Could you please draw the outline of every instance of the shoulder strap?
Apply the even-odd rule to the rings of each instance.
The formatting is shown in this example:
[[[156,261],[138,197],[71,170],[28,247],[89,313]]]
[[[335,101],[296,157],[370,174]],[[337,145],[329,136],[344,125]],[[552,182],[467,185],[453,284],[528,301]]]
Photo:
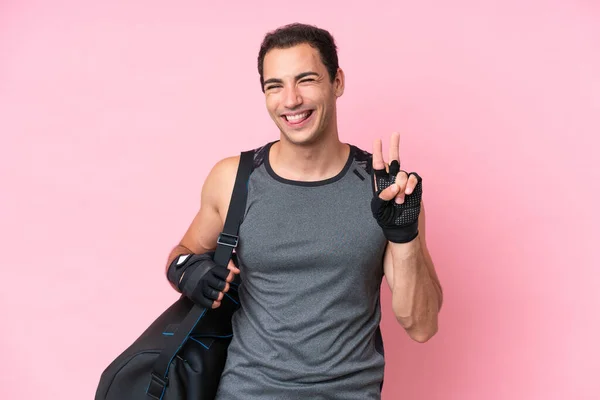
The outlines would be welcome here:
[[[238,243],[239,226],[243,218],[246,205],[248,180],[254,166],[254,150],[241,153],[237,174],[223,231],[219,236],[215,253],[214,260],[218,265],[227,266],[234,250]],[[169,368],[173,359],[179,352],[196,326],[209,309],[194,305],[186,317],[179,325],[173,336],[168,337],[165,347],[157,358],[151,373],[151,381],[146,394],[157,399],[161,399],[167,384]]]
[[[232,196],[224,226],[223,231],[218,237],[214,260],[216,264],[223,266],[227,266],[234,250],[237,246],[238,242],[238,235],[239,227],[243,219],[246,205],[248,181],[250,175],[253,169],[254,161],[254,154],[253,150],[241,153],[237,175],[232,194]]]

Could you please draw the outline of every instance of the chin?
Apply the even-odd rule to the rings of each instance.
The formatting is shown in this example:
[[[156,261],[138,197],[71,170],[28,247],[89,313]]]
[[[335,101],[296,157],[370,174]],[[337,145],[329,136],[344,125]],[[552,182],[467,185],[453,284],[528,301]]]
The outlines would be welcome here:
[[[303,132],[293,131],[291,132],[283,130],[282,131],[283,134],[288,141],[296,145],[310,145],[315,143],[319,140],[321,135],[316,132],[312,131]]]

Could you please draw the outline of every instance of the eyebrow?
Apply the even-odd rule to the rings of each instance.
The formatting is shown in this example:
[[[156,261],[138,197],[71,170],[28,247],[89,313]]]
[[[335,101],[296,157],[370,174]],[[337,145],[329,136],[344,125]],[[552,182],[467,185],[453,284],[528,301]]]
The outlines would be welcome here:
[[[310,71],[308,72],[304,72],[299,74],[295,76],[295,80],[299,80],[305,77],[310,76],[317,76],[319,75],[315,72]],[[263,87],[269,84],[276,83],[282,83],[284,82],[280,79],[276,78],[273,78],[266,80],[263,85]]]

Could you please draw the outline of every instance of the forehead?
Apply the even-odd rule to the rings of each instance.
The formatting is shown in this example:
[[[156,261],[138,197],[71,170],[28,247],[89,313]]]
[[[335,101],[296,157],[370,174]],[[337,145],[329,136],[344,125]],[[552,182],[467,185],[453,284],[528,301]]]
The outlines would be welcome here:
[[[326,70],[321,60],[318,50],[307,44],[300,44],[290,48],[280,49],[271,49],[265,56],[263,64],[263,71],[264,79],[275,78],[283,78],[287,76],[294,76],[300,73],[310,71],[321,73]]]

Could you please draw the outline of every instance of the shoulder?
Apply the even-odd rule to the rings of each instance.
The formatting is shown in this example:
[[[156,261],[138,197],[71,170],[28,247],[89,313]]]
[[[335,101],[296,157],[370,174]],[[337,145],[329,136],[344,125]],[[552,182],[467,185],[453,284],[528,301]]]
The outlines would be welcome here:
[[[227,181],[235,177],[236,172],[240,161],[240,155],[234,155],[222,159],[216,162],[212,168],[207,179],[207,180],[218,181],[222,182],[223,180]]]
[[[202,202],[205,202],[219,210],[220,213],[224,213],[227,211],[235,183],[238,169],[240,163],[241,153],[218,160],[215,164],[214,164],[207,176],[203,185],[202,192]],[[248,151],[253,152],[254,158],[254,169],[263,162],[267,145],[265,145]]]
[[[204,188],[208,188],[212,190],[216,189],[216,187],[221,186],[235,178],[235,176],[240,160],[240,155],[234,155],[218,160],[212,167],[208,174],[204,183]]]
[[[351,146],[351,150],[353,154],[354,161],[364,170],[369,174],[371,174],[372,166],[372,153],[369,152],[353,144],[348,144]]]
[[[201,201],[203,205],[222,211],[228,201],[228,193],[231,194],[235,182],[235,178],[240,158],[240,155],[223,158],[215,163],[208,174],[204,182],[202,189]]]
[[[218,182],[230,184],[231,188],[234,185],[238,167],[240,162],[241,153],[236,155],[224,158],[215,163],[208,176],[206,183],[210,185]],[[255,169],[263,163],[268,153],[268,149],[274,142],[269,142],[259,147],[252,149],[246,151],[252,152],[254,160],[253,167]]]

